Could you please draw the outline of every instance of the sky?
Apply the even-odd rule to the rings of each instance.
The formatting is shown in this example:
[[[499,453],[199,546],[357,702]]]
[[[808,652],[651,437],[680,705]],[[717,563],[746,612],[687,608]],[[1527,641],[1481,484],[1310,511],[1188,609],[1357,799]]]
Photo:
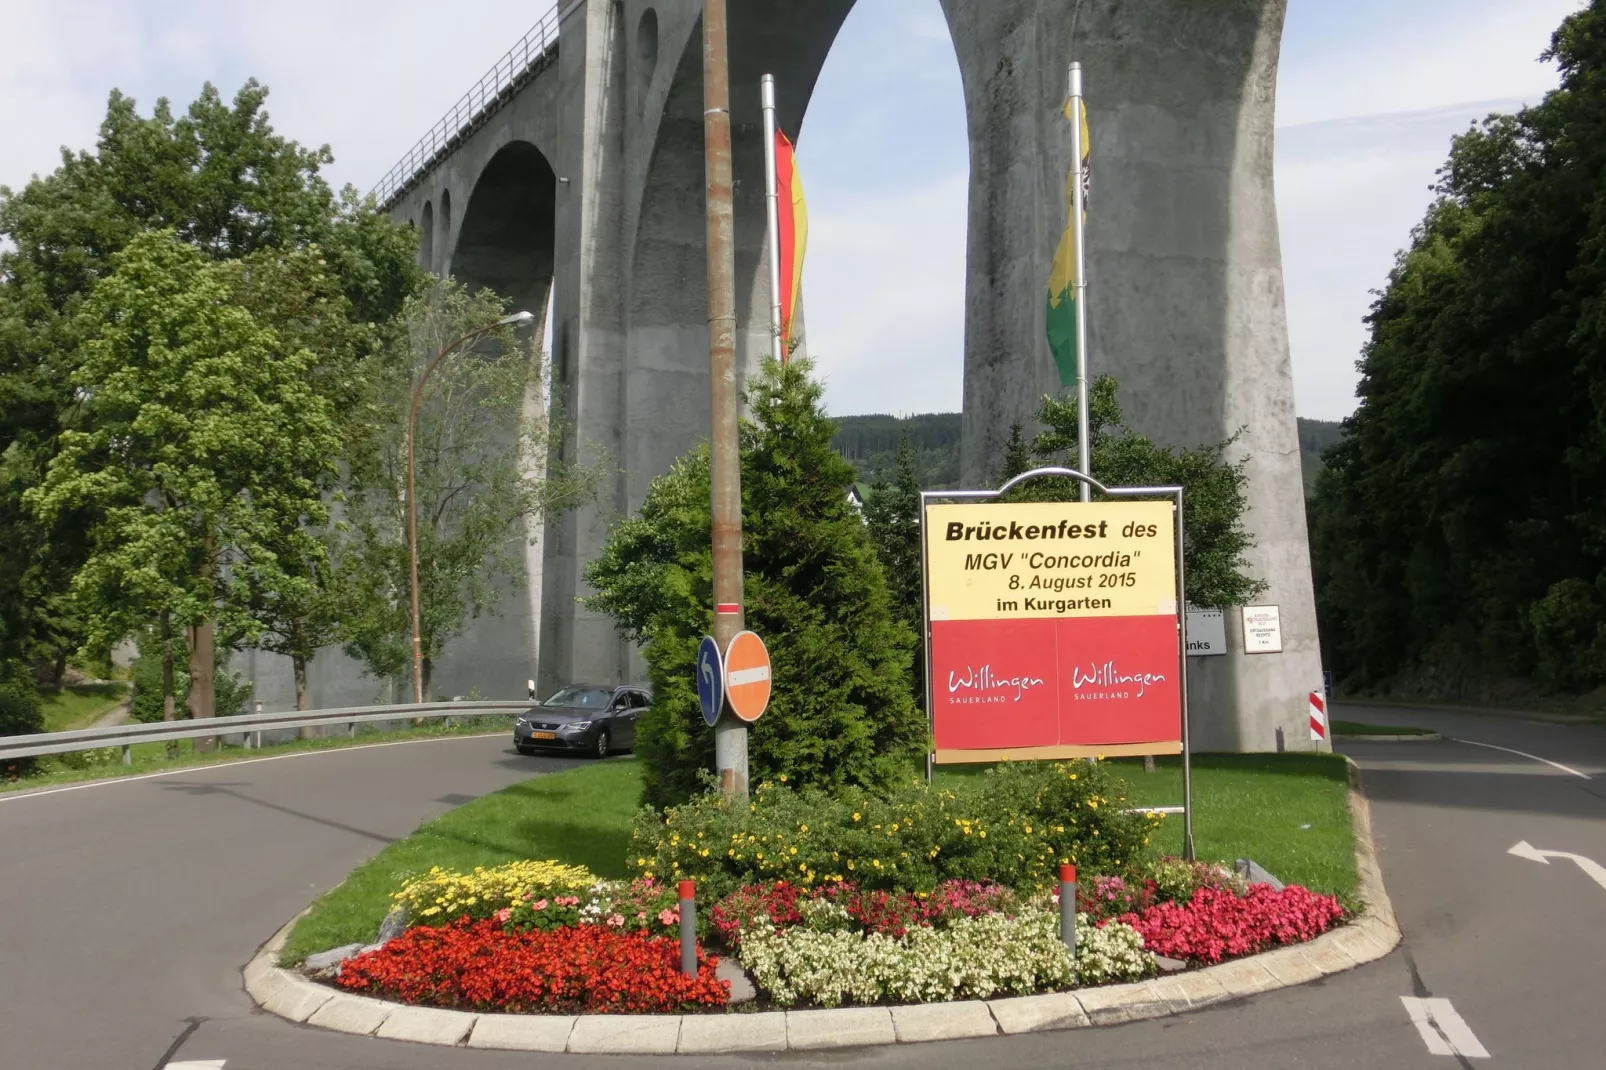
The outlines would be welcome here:
[[[1335,420],[1351,412],[1367,307],[1432,196],[1429,188],[1455,134],[1486,114],[1535,102],[1557,83],[1555,71],[1538,58],[1574,0],[1289,0],[1278,88],[1277,189],[1297,411],[1303,416]],[[112,86],[136,98],[143,113],[162,95],[183,107],[209,79],[229,95],[250,75],[270,86],[269,112],[278,131],[306,144],[331,144],[337,158],[328,177],[367,190],[532,24],[546,5],[508,0],[458,0],[450,5],[404,0],[276,0],[9,0],[7,62],[0,70],[0,184],[16,187],[58,165],[60,147],[90,148]],[[937,0],[859,0],[828,58],[798,138],[799,165],[809,198],[811,233],[803,287],[809,347],[827,381],[827,405],[834,413],[952,411],[961,404],[967,151],[959,71]]]

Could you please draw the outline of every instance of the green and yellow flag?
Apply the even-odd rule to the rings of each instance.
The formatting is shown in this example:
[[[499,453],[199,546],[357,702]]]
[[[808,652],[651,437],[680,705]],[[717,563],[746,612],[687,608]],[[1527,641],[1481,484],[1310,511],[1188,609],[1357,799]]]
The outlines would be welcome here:
[[[1074,193],[1073,186],[1076,170],[1073,166],[1068,175],[1065,190],[1067,209],[1067,223],[1056,250],[1048,290],[1046,321],[1048,341],[1063,385],[1068,387],[1076,382],[1077,360],[1076,313],[1076,271],[1074,237]],[[1083,176],[1083,220],[1085,224],[1088,187],[1087,179],[1090,156],[1090,139],[1085,101],[1080,110],[1082,170]],[[1072,119],[1072,101],[1068,98],[1063,109],[1066,119]]]

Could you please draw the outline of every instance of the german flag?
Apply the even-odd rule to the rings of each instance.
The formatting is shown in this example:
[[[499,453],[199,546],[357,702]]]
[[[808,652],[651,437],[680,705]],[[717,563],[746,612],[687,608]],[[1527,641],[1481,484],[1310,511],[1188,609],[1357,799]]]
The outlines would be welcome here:
[[[1046,323],[1048,340],[1063,385],[1068,387],[1076,382],[1077,359],[1076,314],[1076,270],[1074,242],[1076,221],[1071,214],[1074,210],[1074,192],[1072,184],[1076,171],[1074,166],[1068,174],[1066,185],[1067,223],[1054,256],[1052,272],[1048,287]],[[1088,165],[1090,160],[1090,139],[1085,102],[1080,114],[1083,185],[1083,223],[1086,219]],[[1068,98],[1064,107],[1065,118],[1072,121],[1072,103]]]
[[[794,146],[778,128],[775,134],[775,149],[780,277],[781,327],[783,363],[791,350],[793,316],[801,286],[803,265],[808,233],[806,202],[796,163]]]

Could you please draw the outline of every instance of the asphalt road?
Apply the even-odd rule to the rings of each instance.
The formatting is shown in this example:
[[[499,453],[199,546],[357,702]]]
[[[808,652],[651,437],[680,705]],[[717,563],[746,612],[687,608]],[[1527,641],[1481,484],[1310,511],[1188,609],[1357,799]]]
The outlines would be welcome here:
[[[227,1070],[390,1068],[497,1070],[531,1065],[628,1067],[676,1061],[471,1052],[348,1037],[290,1024],[256,1011],[241,987],[239,969],[269,935],[366,856],[443,810],[536,773],[574,763],[520,757],[499,737],[426,741],[295,756],[25,796],[0,796],[0,1066],[81,1070],[220,1063]],[[1423,1068],[1469,1066],[1597,1069],[1606,1064],[1606,892],[1580,864],[1559,856],[1542,863],[1507,853],[1518,842],[1606,862],[1606,731],[1471,717],[1350,708],[1341,717],[1437,727],[1457,740],[1345,745],[1363,768],[1384,875],[1405,932],[1405,946],[1383,960],[1333,978],[1174,1018],[1102,1029],[837,1053],[826,1058],[698,1059],[696,1065],[806,1064],[965,1070],[980,1065],[1122,1068]],[[1486,1058],[1430,1052],[1440,1033],[1414,1026],[1402,998],[1446,1000]]]

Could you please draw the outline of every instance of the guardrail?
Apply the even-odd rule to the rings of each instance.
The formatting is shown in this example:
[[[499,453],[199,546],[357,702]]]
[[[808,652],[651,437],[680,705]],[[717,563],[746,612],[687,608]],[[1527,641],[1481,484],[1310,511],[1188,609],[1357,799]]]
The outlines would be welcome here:
[[[376,185],[371,192],[381,208],[387,208],[443,155],[458,144],[464,134],[474,128],[509,99],[516,88],[524,83],[538,65],[556,53],[561,17],[558,5],[548,12],[448,111]]]
[[[63,732],[0,736],[0,764],[13,759],[123,746],[125,764],[129,759],[129,748],[135,744],[246,734],[255,737],[259,746],[262,731],[346,724],[354,735],[357,724],[417,718],[425,719],[510,714],[531,709],[535,703],[531,701],[461,701],[435,703],[352,707],[310,711],[288,711],[225,717],[128,724]]]

